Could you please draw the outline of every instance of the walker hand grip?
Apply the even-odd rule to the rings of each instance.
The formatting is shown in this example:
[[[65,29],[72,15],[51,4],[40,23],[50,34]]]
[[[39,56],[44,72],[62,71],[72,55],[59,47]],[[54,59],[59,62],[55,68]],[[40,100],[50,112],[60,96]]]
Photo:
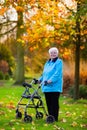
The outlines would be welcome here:
[[[46,81],[44,81],[44,85],[47,85],[49,83]]]
[[[25,82],[23,84],[24,87],[28,86],[27,87],[31,88],[32,86],[32,85]]]
[[[34,84],[38,84],[38,80],[34,78],[34,80],[33,78]]]

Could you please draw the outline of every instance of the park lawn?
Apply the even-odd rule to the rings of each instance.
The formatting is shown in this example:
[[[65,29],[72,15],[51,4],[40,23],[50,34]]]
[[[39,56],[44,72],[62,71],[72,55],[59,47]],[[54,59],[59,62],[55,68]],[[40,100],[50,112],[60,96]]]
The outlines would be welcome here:
[[[21,97],[22,93],[24,92],[25,88],[21,86],[13,86],[13,81],[4,81],[4,84],[2,85],[0,85],[0,130],[46,130],[44,129],[49,130],[86,130],[87,128],[87,100],[85,100],[81,99],[77,101],[72,101],[74,100],[68,97],[64,97],[66,96],[61,95],[60,100],[60,106],[59,121],[51,124],[47,124],[45,120],[46,120],[46,116],[42,109],[40,110],[43,112],[44,116],[42,119],[36,119],[35,116],[35,109],[31,108],[31,110],[29,107],[28,111],[29,115],[31,115],[33,119],[32,123],[25,123],[23,120],[23,115],[22,116],[22,119],[16,119],[16,112],[15,114],[16,107],[18,102]],[[44,95],[43,95],[40,90],[39,94],[40,93],[45,106],[46,109],[45,99],[44,101]],[[21,112],[24,114],[24,108],[21,108]],[[28,99],[26,99],[26,104],[28,101]]]

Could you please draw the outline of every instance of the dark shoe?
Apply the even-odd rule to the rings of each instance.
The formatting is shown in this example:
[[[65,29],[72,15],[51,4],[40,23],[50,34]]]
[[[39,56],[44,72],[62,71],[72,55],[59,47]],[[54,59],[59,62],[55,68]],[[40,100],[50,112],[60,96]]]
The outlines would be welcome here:
[[[50,124],[51,123],[55,122],[55,120],[54,116],[50,115],[49,115],[46,120],[46,123]]]

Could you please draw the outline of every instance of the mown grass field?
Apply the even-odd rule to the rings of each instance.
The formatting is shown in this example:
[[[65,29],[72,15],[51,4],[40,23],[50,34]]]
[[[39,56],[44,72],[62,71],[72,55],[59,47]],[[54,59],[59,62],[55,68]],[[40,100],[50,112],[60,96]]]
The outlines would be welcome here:
[[[87,100],[85,100],[81,99],[77,101],[73,101],[73,99],[65,97],[66,96],[61,95],[60,100],[60,108],[59,121],[51,124],[47,124],[45,120],[46,120],[46,115],[43,113],[44,115],[45,116],[41,119],[37,120],[35,117],[35,109],[31,108],[32,109],[28,109],[29,115],[31,115],[33,119],[32,123],[25,123],[23,119],[24,117],[24,115],[23,115],[22,115],[22,119],[17,119],[15,118],[16,112],[15,114],[16,106],[18,102],[21,97],[22,93],[24,92],[25,88],[21,86],[13,86],[13,81],[5,81],[3,85],[3,83],[0,84],[0,130],[46,130],[44,129],[49,130],[87,130]],[[46,107],[44,97],[44,95],[40,92],[38,93],[40,93],[45,106],[46,109]],[[22,114],[24,114],[24,108],[21,108],[21,110]],[[24,102],[28,102],[28,98],[27,100]],[[41,109],[42,112],[44,111]]]

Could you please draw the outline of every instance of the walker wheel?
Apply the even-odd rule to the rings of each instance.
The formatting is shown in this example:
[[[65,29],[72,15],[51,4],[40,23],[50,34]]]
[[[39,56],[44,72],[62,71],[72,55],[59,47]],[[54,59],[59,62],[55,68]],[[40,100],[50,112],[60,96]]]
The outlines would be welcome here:
[[[49,115],[46,120],[47,123],[51,123],[55,122],[55,120],[54,116],[50,115]]]
[[[24,122],[31,123],[32,121],[32,117],[28,115],[25,115],[24,120]]]
[[[40,119],[43,118],[43,113],[41,112],[37,112],[36,115],[36,119]]]
[[[21,119],[22,117],[22,113],[18,111],[17,113],[16,111],[16,117],[17,119]]]

